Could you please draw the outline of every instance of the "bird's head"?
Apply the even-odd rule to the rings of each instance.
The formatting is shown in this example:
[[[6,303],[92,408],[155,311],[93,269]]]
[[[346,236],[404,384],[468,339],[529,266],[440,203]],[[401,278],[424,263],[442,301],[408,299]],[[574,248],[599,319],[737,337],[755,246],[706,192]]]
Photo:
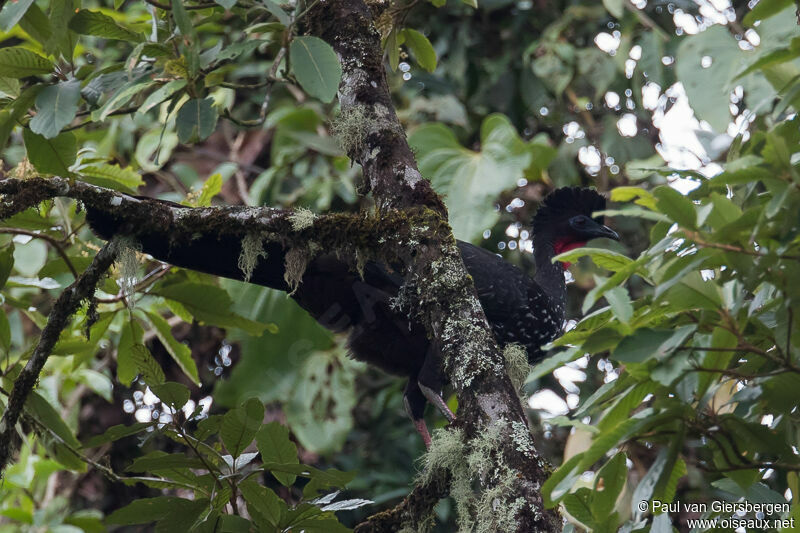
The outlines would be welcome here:
[[[534,245],[551,244],[554,252],[558,254],[583,246],[590,240],[597,238],[605,238],[619,240],[619,236],[615,231],[604,225],[603,215],[592,217],[594,212],[605,210],[606,199],[592,188],[564,187],[551,192],[543,201],[533,220]],[[563,263],[565,270],[570,263]]]

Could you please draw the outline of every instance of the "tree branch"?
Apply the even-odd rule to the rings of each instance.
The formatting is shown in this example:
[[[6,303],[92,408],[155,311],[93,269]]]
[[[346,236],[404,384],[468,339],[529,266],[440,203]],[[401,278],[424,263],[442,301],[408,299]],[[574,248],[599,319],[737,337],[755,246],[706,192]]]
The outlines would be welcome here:
[[[3,472],[15,448],[12,437],[16,430],[16,426],[28,396],[38,381],[39,375],[62,331],[68,324],[69,319],[77,310],[83,301],[92,297],[96,286],[115,260],[118,248],[116,240],[112,240],[101,249],[87,268],[71,285],[64,290],[56,301],[51,311],[38,343],[26,365],[16,379],[6,409],[0,422],[0,475]]]

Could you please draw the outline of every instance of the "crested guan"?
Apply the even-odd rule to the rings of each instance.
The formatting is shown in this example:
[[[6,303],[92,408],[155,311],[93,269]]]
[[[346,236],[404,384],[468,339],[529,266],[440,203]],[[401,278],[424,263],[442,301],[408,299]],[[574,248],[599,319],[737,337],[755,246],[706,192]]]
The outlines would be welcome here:
[[[453,416],[440,396],[445,380],[441,371],[439,354],[427,336],[425,328],[392,307],[391,302],[403,283],[403,278],[380,263],[368,263],[360,275],[333,254],[320,254],[307,265],[301,282],[290,296],[325,327],[337,332],[349,331],[348,345],[353,357],[372,364],[390,373],[409,377],[404,396],[406,409],[427,445],[431,441],[422,416],[427,399],[452,421]],[[526,348],[530,364],[544,357],[541,346],[553,340],[561,333],[565,317],[566,287],[563,271],[568,265],[550,262],[555,255],[584,245],[592,238],[620,239],[616,233],[604,225],[602,215],[592,219],[592,213],[605,209],[605,198],[592,189],[560,188],[546,197],[533,219],[533,243],[536,272],[533,279],[494,253],[462,241],[458,245],[467,270],[472,277],[482,306],[499,344],[518,343]],[[194,236],[186,246],[171,246],[168,236],[163,235],[137,235],[143,251],[161,260],[175,265],[235,279],[244,278],[238,263],[242,243],[205,236]],[[284,253],[278,243],[265,244],[266,258],[260,259],[249,282],[290,292],[284,277]],[[106,240],[118,231],[118,223],[105,214],[89,210],[87,218],[93,230]]]

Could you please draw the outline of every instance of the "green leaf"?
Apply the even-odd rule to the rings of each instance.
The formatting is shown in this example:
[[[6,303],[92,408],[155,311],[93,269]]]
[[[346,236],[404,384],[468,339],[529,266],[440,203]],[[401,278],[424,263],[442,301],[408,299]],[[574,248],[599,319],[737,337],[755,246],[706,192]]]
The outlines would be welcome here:
[[[594,486],[594,494],[591,505],[592,514],[598,523],[602,522],[614,512],[617,499],[622,491],[626,482],[628,470],[626,464],[626,457],[625,453],[619,452],[600,469],[595,477]]]
[[[182,78],[177,80],[172,80],[151,93],[137,111],[137,114],[141,114],[145,113],[154,107],[162,103],[183,89],[188,82]]]
[[[653,194],[646,190],[639,187],[626,186],[622,187],[616,187],[611,192],[611,200],[615,202],[627,202],[633,200],[637,204],[652,210],[655,210],[657,201]]]
[[[175,410],[180,410],[187,402],[190,396],[190,392],[188,388],[182,384],[174,382],[167,382],[151,386],[151,390],[165,403]]]
[[[476,0],[461,0],[462,2],[463,3],[475,9],[479,8],[478,7],[478,1]]]
[[[23,138],[29,160],[39,172],[67,177],[71,175],[69,168],[77,159],[77,138],[70,132],[65,132],[52,139],[48,139],[27,129],[23,129]]]
[[[76,172],[81,176],[82,180],[95,185],[128,193],[135,193],[138,188],[144,184],[141,175],[130,167],[121,168],[117,165],[102,164],[83,167]]]
[[[400,50],[398,42],[398,31],[396,27],[393,27],[386,39],[385,46],[389,61],[390,68],[394,73],[397,69],[399,64],[399,56]]]
[[[50,403],[36,391],[32,391],[26,400],[25,407],[26,411],[43,426],[55,435],[46,434],[42,435],[43,443],[50,454],[60,463],[71,470],[86,471],[86,464],[72,451],[80,448],[80,443],[60,415]]]
[[[20,83],[18,79],[7,77],[0,77],[0,95],[4,95],[10,98],[17,98],[20,94]]]
[[[105,103],[102,107],[92,112],[91,116],[93,121],[101,122],[105,120],[111,113],[120,109],[133,98],[141,93],[149,86],[153,83],[149,74],[145,74],[122,85]]]
[[[146,314],[148,322],[153,326],[157,336],[172,357],[183,371],[196,385],[200,384],[198,371],[195,363],[191,355],[191,349],[184,344],[177,341],[172,334],[170,326],[164,318],[158,314],[147,312]]]
[[[182,282],[156,286],[151,293],[180,303],[200,323],[229,328],[239,328],[255,336],[260,336],[267,326],[244,318],[229,310],[232,302],[229,296],[225,290],[213,285],[190,282]]]
[[[156,473],[173,470],[188,469],[206,469],[204,462],[199,457],[189,457],[182,453],[167,454],[161,451],[156,451],[141,457],[135,459],[132,464],[125,469],[126,472],[151,472]]]
[[[274,16],[275,16],[278,21],[285,26],[287,26],[291,23],[291,19],[289,15],[276,3],[271,0],[261,0],[261,4]]]
[[[623,287],[616,287],[607,291],[606,291],[604,295],[616,317],[624,323],[628,324],[633,315],[633,307],[627,290]]]
[[[50,22],[45,14],[37,4],[33,3],[19,22],[19,26],[33,38],[38,42],[45,44],[45,48],[49,50],[53,32],[50,26]]]
[[[683,38],[676,54],[676,76],[683,84],[692,107],[698,119],[707,121],[717,133],[725,132],[732,118],[729,108],[729,96],[732,78],[741,70],[744,54],[738,47],[736,41],[724,26],[715,25],[700,33]],[[711,65],[705,68],[700,64],[704,57],[711,58]]]
[[[604,249],[585,247],[581,247],[558,255],[553,258],[553,262],[559,261],[571,263],[584,256],[589,256],[599,266],[615,272],[622,270],[634,263],[633,260],[617,252]]]
[[[197,207],[205,207],[210,206],[213,198],[221,192],[222,184],[222,177],[220,173],[215,173],[206,180],[203,185],[200,196],[197,201]]]
[[[441,124],[426,124],[412,131],[409,141],[417,156],[421,174],[430,180],[435,189],[447,199],[450,223],[457,238],[470,241],[479,239],[485,229],[494,225],[500,217],[493,207],[494,202],[500,193],[517,185],[518,180],[525,177],[532,163],[536,145],[521,140],[510,120],[502,114],[493,114],[485,118],[481,126],[481,152],[476,152],[461,146],[452,130]]]
[[[290,45],[290,56],[292,70],[298,82],[308,94],[324,102],[332,101],[338,89],[342,74],[342,70],[337,56],[332,47],[321,39],[311,36],[300,36],[294,38]]]
[[[568,513],[584,525],[591,528],[595,525],[592,515],[592,492],[584,486],[576,491],[568,494],[563,498],[562,502]]]
[[[69,21],[69,28],[79,34],[84,35],[90,35],[110,39],[134,42],[140,42],[144,40],[143,36],[120,25],[112,18],[102,13],[83,9],[77,12]]]
[[[4,287],[12,271],[14,263],[14,255],[15,247],[13,242],[8,245],[0,249],[0,290]]]
[[[793,4],[792,0],[761,0],[743,17],[743,22],[745,25],[752,26],[756,22],[770,17],[780,12]]]
[[[194,36],[195,31],[188,13],[183,4],[182,0],[171,0],[171,4],[172,8],[171,13],[174,20],[181,34],[188,37]]]
[[[122,326],[120,338],[117,351],[117,378],[119,382],[129,386],[139,373],[139,366],[136,361],[136,357],[133,352],[134,345],[141,345],[143,332],[141,327],[137,321],[133,320],[126,320]]]
[[[413,55],[417,62],[421,67],[429,72],[433,72],[436,68],[437,64],[437,57],[434,49],[427,37],[419,31],[408,28],[401,30],[401,36],[405,39],[405,43]]]
[[[229,411],[224,415],[220,431],[220,436],[226,448],[235,459],[253,440],[262,422],[264,413],[264,406],[257,398],[250,398],[239,407]]]
[[[2,348],[7,358],[11,347],[11,332],[10,325],[7,314],[4,312],[0,314],[0,348]]]
[[[157,420],[152,422],[138,422],[128,426],[123,424],[112,426],[102,434],[90,438],[81,446],[84,448],[93,448],[107,443],[116,441],[123,438],[140,433],[157,424]]]
[[[275,421],[262,426],[256,434],[256,439],[258,448],[264,463],[271,463],[298,464],[297,449],[294,443],[289,440],[289,429]],[[276,472],[272,474],[285,486],[290,486],[295,482],[296,476],[292,474]]]
[[[621,19],[623,17],[625,9],[624,8],[624,0],[603,0],[603,4],[608,12],[617,19]]]
[[[33,2],[33,0],[17,0],[5,4],[0,12],[0,28],[4,32],[9,32],[23,17]]]
[[[79,7],[79,0],[51,0],[48,15],[52,35],[45,48],[51,54],[55,56],[62,55],[67,61],[72,62],[76,45],[78,41],[78,37],[76,33],[69,29],[68,23]]]
[[[655,330],[648,328],[640,328],[632,335],[624,338],[615,349],[612,355],[612,359],[625,363],[642,363],[651,358],[658,359],[665,357],[684,342],[688,336],[696,330],[696,325],[687,325],[674,330]]]
[[[71,80],[46,87],[37,95],[36,102],[37,113],[30,122],[29,126],[32,131],[41,135],[48,139],[56,137],[63,128],[71,123],[77,112],[81,86],[79,80]]]
[[[41,74],[47,74],[53,72],[54,66],[49,60],[35,53],[23,48],[15,47],[7,47],[5,48],[0,48],[0,71],[4,77],[21,78]]]
[[[665,214],[680,225],[687,228],[692,229],[696,228],[697,216],[694,206],[690,200],[676,190],[669,186],[665,185],[656,188],[653,193],[657,201],[657,206],[658,210]]]
[[[163,383],[165,380],[164,372],[145,346],[141,344],[133,344],[130,349],[130,355],[138,371],[142,376],[145,382],[149,385],[157,385]]]
[[[206,139],[213,133],[217,123],[218,115],[217,111],[213,108],[214,99],[209,97],[204,99],[193,99],[186,102],[180,109],[177,115],[176,122],[178,138],[181,143],[198,142]]]
[[[162,496],[154,498],[142,498],[135,500],[130,504],[113,512],[106,518],[106,522],[110,524],[121,525],[129,525],[142,524],[158,520],[175,510],[176,505],[181,499],[176,497]]]
[[[258,521],[263,523],[264,521],[272,528],[277,528],[281,522],[284,514],[287,509],[286,504],[271,490],[258,484],[251,478],[239,485],[239,488],[248,505],[248,509],[254,518],[258,517]]]

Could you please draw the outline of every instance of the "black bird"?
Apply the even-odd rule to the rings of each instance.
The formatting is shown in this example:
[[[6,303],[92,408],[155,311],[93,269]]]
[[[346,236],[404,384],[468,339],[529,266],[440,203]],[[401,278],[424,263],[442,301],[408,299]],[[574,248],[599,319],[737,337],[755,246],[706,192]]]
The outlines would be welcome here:
[[[422,417],[427,399],[451,421],[454,417],[441,397],[441,390],[445,383],[435,348],[427,337],[425,327],[391,306],[404,280],[384,265],[369,262],[361,275],[331,253],[315,256],[307,266],[300,283],[290,296],[324,326],[336,332],[348,332],[348,346],[353,357],[374,365],[389,373],[409,377],[404,396],[406,409],[427,446],[431,440]],[[458,245],[467,270],[473,278],[479,299],[499,345],[518,343],[526,348],[529,362],[533,363],[545,357],[541,346],[555,339],[562,331],[565,318],[566,290],[564,271],[569,265],[550,261],[555,255],[582,246],[595,237],[619,240],[618,234],[603,224],[603,216],[592,217],[592,213],[605,209],[605,198],[592,189],[561,188],[547,196],[533,219],[533,243],[536,272],[533,278],[495,254],[460,240]],[[143,251],[163,261],[179,266],[235,279],[244,279],[238,264],[242,243],[205,236],[194,236],[186,246],[172,246],[164,235],[137,235]],[[266,256],[254,269],[249,282],[289,292],[290,288],[284,278],[284,252],[277,243],[265,245]],[[90,210],[87,217],[93,230],[106,240],[118,230],[119,224],[108,215]]]

